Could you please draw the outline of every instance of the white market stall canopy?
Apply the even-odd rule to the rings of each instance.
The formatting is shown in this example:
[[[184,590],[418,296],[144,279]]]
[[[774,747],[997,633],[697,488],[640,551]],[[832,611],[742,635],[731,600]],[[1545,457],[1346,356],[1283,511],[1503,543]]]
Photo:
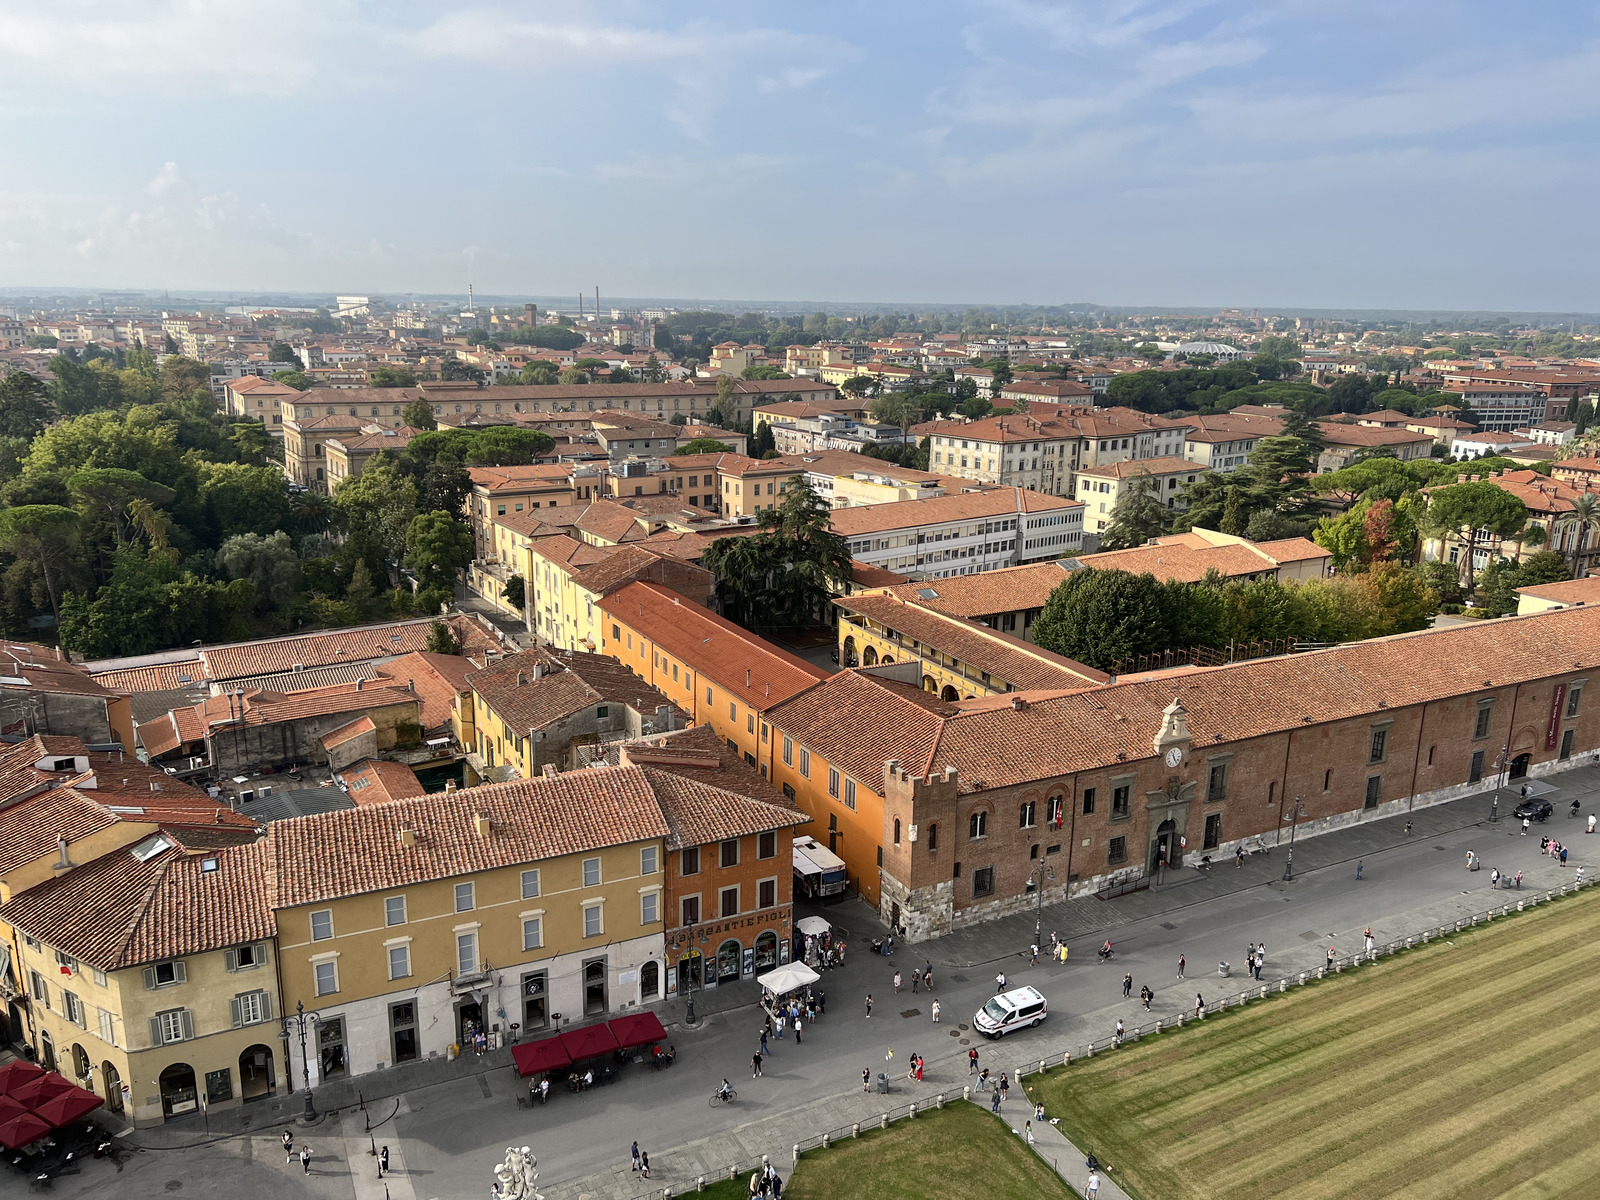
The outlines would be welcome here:
[[[791,963],[757,977],[756,982],[776,994],[782,995],[820,980],[820,975],[802,963]]]

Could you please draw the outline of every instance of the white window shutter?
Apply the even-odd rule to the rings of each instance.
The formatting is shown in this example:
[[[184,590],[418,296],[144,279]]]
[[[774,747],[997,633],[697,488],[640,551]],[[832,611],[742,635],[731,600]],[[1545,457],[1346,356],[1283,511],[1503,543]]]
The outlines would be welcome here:
[[[186,964],[182,961],[178,961],[173,963],[175,983],[183,983],[187,981],[186,968]]]
[[[155,967],[147,967],[143,969],[144,983],[147,990],[155,990],[157,986]],[[155,1044],[160,1045],[159,1038]]]
[[[185,1040],[191,1040],[195,1037],[192,1011],[187,1009],[183,1009],[180,1016],[183,1038]]]
[[[230,998],[230,1006],[232,1026],[238,1029],[243,1023],[241,1007],[241,1001],[239,997]]]
[[[268,947],[265,942],[255,944],[253,948],[253,960],[256,965],[261,966],[266,964]]]
[[[156,1017],[151,1017],[150,1022],[151,1042],[153,1047],[159,1047],[163,1044],[162,1027],[160,1019]]]

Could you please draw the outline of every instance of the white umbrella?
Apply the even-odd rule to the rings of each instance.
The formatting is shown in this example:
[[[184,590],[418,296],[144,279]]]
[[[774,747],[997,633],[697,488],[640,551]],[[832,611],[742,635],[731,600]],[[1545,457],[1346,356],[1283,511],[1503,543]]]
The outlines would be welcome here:
[[[819,916],[808,916],[796,922],[796,928],[803,934],[814,936],[821,936],[830,932],[831,924],[826,919]]]
[[[790,963],[757,978],[756,983],[778,995],[782,995],[820,980],[820,975],[802,963]]]

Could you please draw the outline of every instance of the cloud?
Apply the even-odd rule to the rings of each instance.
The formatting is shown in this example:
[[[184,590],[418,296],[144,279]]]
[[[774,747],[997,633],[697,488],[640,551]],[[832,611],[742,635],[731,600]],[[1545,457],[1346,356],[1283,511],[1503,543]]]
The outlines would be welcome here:
[[[156,175],[149,182],[146,186],[146,191],[152,195],[159,195],[173,187],[179,180],[177,165],[174,161],[167,161]]]

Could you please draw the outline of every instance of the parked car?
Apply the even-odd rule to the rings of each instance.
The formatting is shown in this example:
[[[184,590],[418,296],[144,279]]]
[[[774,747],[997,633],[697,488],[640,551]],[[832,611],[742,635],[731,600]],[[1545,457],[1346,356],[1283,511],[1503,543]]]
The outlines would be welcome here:
[[[1531,798],[1522,802],[1514,809],[1513,816],[1517,819],[1528,819],[1541,822],[1545,821],[1552,813],[1553,807],[1551,801],[1535,798]]]
[[[981,1034],[997,1039],[1012,1030],[1039,1025],[1048,1014],[1047,999],[1034,987],[1021,987],[993,997],[974,1016],[974,1026]]]

